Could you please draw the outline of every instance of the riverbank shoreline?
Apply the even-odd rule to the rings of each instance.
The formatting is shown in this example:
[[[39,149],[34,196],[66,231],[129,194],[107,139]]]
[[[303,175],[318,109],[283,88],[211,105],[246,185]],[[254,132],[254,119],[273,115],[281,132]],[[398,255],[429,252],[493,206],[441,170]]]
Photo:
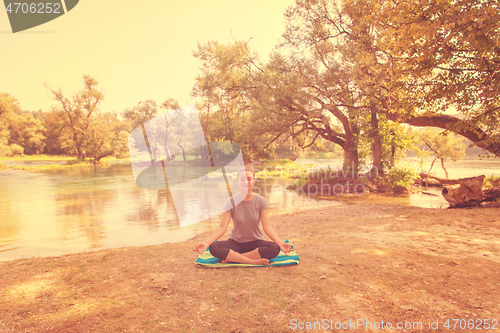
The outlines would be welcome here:
[[[422,323],[424,330],[428,329],[429,320],[443,325],[447,319],[464,319],[478,325],[500,313],[497,298],[500,287],[496,278],[500,273],[500,223],[498,208],[481,208],[444,210],[372,203],[347,203],[342,205],[306,208],[285,212],[272,212],[271,220],[277,232],[283,239],[288,238],[299,254],[301,262],[298,266],[255,268],[207,269],[194,266],[196,255],[192,250],[197,243],[205,240],[207,233],[184,242],[140,247],[129,247],[66,255],[57,257],[20,259],[0,262],[0,310],[3,314],[0,320],[0,331],[99,331],[148,332],[152,331],[231,332],[293,331],[293,324],[326,320],[331,323],[360,319],[374,323]],[[363,326],[358,331],[371,331]]]

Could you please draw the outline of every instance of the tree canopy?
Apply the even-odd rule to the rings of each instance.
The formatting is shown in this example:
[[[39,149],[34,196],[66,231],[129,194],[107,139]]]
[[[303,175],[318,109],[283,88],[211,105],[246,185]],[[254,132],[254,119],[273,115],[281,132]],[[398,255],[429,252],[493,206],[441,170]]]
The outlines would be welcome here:
[[[223,44],[216,41],[199,44],[193,55],[203,63],[191,95],[197,99],[200,120],[208,142],[225,141],[238,144],[248,160],[274,157],[285,152],[296,158],[300,149],[338,146],[344,152],[344,165],[358,168],[364,163],[378,169],[391,168],[413,142],[407,125],[436,128],[463,136],[493,155],[500,156],[500,9],[497,1],[450,0],[411,0],[407,1],[371,0],[297,0],[285,13],[286,27],[281,41],[264,62],[251,48],[251,40]],[[152,100],[142,101],[123,112],[125,122],[119,121],[116,114],[100,111],[100,104],[104,97],[95,78],[83,76],[83,89],[69,98],[61,89],[49,89],[56,103],[50,112],[38,114],[22,111],[16,99],[7,94],[0,94],[0,144],[3,152],[37,153],[44,151],[75,154],[79,159],[90,158],[97,160],[111,154],[123,155],[125,134],[161,113],[180,108],[176,100],[168,99],[161,105]],[[154,153],[163,153],[173,158],[169,151],[184,150],[182,137],[188,130],[174,134],[179,140],[157,147]]]
[[[104,157],[114,155],[123,155],[126,144],[126,137],[123,132],[127,126],[122,124],[118,119],[116,114],[107,112],[102,113],[99,108],[100,104],[104,97],[101,91],[97,89],[98,81],[87,75],[83,75],[84,87],[80,92],[74,94],[72,98],[65,96],[61,89],[54,89],[48,88],[53,95],[53,99],[58,103],[52,109],[53,116],[49,117],[53,122],[50,126],[58,133],[57,138],[62,148],[67,148],[70,153],[76,155],[79,160],[90,158],[97,162]]]
[[[285,14],[286,26],[282,43],[273,51],[268,62],[261,62],[257,55],[251,52],[248,43],[238,41],[225,45],[213,42],[198,46],[195,56],[203,61],[202,74],[198,77],[194,95],[203,99],[207,124],[211,123],[209,134],[240,143],[244,141],[235,131],[243,122],[259,136],[261,147],[268,147],[280,138],[290,138],[301,147],[309,147],[319,138],[335,143],[344,149],[345,165],[359,166],[360,149],[369,143],[374,166],[392,165],[397,150],[407,149],[411,142],[405,130],[397,129],[397,124],[405,123],[415,126],[436,127],[459,134],[471,140],[476,145],[500,157],[499,119],[500,115],[499,73],[500,65],[500,25],[498,4],[494,2],[431,0],[397,2],[386,0],[363,1],[359,0],[297,0],[295,6],[289,8]]]

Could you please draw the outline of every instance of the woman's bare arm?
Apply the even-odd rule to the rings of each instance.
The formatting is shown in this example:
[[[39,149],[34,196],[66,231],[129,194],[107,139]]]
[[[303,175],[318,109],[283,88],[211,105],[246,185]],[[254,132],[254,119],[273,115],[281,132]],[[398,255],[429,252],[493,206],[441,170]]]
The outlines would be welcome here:
[[[292,251],[291,245],[282,241],[281,240],[276,233],[273,227],[271,226],[268,215],[268,209],[264,209],[266,210],[261,211],[261,221],[263,228],[264,231],[269,238],[279,246],[282,251],[286,254]]]
[[[223,214],[222,220],[220,224],[213,232],[206,242],[197,244],[196,248],[194,250],[201,254],[214,242],[220,238],[226,231],[229,224],[231,218],[231,214],[229,212],[225,211]]]

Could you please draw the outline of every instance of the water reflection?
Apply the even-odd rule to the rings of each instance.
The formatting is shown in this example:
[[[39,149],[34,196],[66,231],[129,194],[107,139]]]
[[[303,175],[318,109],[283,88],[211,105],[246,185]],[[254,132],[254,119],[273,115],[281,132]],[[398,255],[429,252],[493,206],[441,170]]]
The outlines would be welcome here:
[[[8,251],[8,246],[19,241],[20,239],[20,226],[19,224],[20,220],[19,215],[15,210],[11,203],[12,199],[10,198],[8,189],[1,188],[3,189],[0,193],[0,216],[5,215],[10,217],[10,219],[2,219],[0,223],[0,252]]]
[[[90,248],[97,248],[101,245],[101,241],[105,238],[103,222],[101,215],[105,209],[113,200],[113,195],[116,194],[116,191],[105,190],[103,191],[72,193],[63,193],[55,194],[54,198],[57,211],[60,234],[61,240],[69,240],[74,233],[78,233],[84,236],[87,240]]]
[[[125,220],[128,225],[133,225],[142,227],[151,232],[155,232],[159,230],[162,222],[166,225],[171,227],[177,225],[176,217],[176,213],[173,205],[168,204],[172,202],[169,192],[165,190],[149,190],[145,191],[139,188],[129,189],[125,194],[133,198],[133,207],[131,207],[125,216]]]

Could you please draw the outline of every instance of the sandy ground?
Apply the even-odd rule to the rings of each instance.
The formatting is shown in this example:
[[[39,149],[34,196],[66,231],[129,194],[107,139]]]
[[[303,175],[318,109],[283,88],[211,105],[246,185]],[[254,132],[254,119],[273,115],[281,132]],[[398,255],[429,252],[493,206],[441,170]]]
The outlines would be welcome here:
[[[300,255],[301,263],[297,266],[254,268],[207,269],[194,266],[196,255],[191,249],[208,235],[202,235],[184,243],[115,249],[50,258],[36,258],[0,262],[0,332],[296,332],[301,331],[412,332],[471,331],[492,332],[500,330],[500,208],[430,209],[386,204],[354,203],[336,206],[303,209],[285,213],[273,211],[271,220],[279,235],[290,240]]]

